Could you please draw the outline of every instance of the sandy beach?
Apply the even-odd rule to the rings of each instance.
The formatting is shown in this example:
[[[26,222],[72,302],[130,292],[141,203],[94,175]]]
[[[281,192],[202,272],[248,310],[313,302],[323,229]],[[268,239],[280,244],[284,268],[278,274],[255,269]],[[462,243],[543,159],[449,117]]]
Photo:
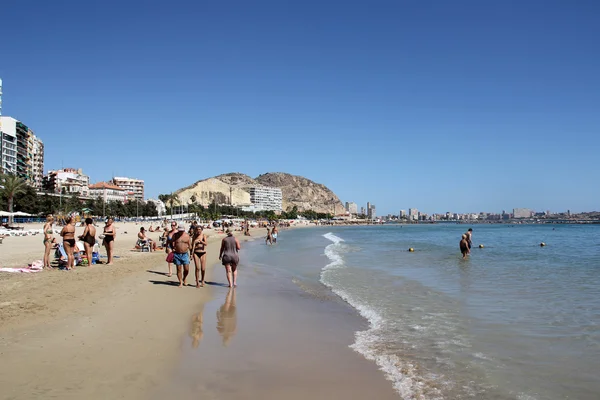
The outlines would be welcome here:
[[[225,273],[218,263],[218,248],[223,234],[208,229],[207,287],[197,289],[191,286],[177,288],[177,276],[166,277],[165,252],[142,253],[133,249],[140,224],[118,224],[115,254],[119,257],[112,266],[77,267],[74,271],[45,271],[33,274],[0,273],[0,399],[60,398],[65,399],[156,399],[170,397],[176,392],[181,399],[194,398],[201,394],[206,398],[242,399],[253,393],[260,398],[364,398],[375,389],[379,398],[395,398],[392,388],[375,366],[347,348],[352,341],[353,328],[344,325],[365,323],[352,309],[338,305],[325,305],[317,299],[296,310],[295,300],[280,296],[253,267],[244,265],[244,247],[260,243],[243,243],[247,238],[236,232],[242,243],[242,268],[248,267],[240,277],[246,288],[237,290],[237,302],[244,305],[244,320],[252,334],[239,335],[232,346],[223,346],[223,338],[213,329],[205,335],[202,330],[203,315],[213,317],[218,310],[226,317],[228,305],[223,312],[223,300],[228,298]],[[1,246],[3,266],[19,266],[42,256],[41,236],[7,238]],[[190,350],[200,345],[202,358],[189,364]],[[228,375],[240,378],[241,385],[226,384]],[[254,229],[249,239],[262,238],[264,229]],[[232,327],[221,321],[217,330],[222,333]],[[326,330],[310,339],[316,328]],[[184,386],[178,382],[182,377],[190,377]],[[193,283],[193,264],[187,283]],[[347,379],[356,379],[353,385]]]

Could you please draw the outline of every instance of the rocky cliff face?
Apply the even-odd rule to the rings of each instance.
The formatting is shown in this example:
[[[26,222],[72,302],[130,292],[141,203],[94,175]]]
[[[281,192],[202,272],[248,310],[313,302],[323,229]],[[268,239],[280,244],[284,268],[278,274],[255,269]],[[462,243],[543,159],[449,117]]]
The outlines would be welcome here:
[[[193,195],[197,202],[204,205],[210,204],[214,199],[219,203],[229,203],[230,194],[233,205],[245,205],[250,204],[249,188],[253,186],[265,186],[281,188],[283,197],[283,210],[290,210],[295,206],[301,211],[310,210],[326,213],[334,213],[334,207],[337,213],[343,212],[343,205],[337,196],[325,186],[300,176],[277,172],[264,174],[254,179],[247,175],[239,173],[229,173],[199,181],[192,185],[175,192],[183,203],[191,203]]]

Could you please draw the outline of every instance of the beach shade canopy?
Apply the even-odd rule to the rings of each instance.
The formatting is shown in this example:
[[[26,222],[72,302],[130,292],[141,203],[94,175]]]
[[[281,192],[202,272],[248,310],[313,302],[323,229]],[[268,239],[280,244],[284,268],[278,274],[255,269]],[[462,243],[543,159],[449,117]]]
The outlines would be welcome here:
[[[31,216],[32,214],[27,213],[19,211],[12,213],[13,216]]]
[[[94,210],[92,210],[89,208],[82,208],[82,212],[87,213],[89,213],[93,211]]]
[[[12,213],[4,211],[0,211],[0,216],[9,216],[13,215]]]

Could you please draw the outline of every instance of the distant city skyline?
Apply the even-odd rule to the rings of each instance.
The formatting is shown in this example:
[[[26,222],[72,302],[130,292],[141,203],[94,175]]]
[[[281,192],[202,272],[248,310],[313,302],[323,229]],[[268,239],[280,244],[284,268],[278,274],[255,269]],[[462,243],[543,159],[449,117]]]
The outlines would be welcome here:
[[[365,207],[367,200],[377,205],[377,214],[388,215],[412,207],[428,213],[498,211],[516,208],[579,212],[600,210],[600,189],[591,178],[600,175],[597,151],[600,146],[600,74],[600,54],[597,49],[599,3],[541,2],[439,2],[434,5],[412,2],[385,2],[383,7],[368,7],[359,2],[267,2],[191,3],[183,7],[146,7],[140,13],[140,3],[107,1],[102,6],[68,0],[57,3],[40,2],[34,8],[24,2],[10,2],[2,7],[4,32],[20,32],[3,39],[2,64],[2,115],[25,121],[45,143],[45,169],[82,168],[94,183],[116,175],[144,179],[146,198],[175,191],[205,178],[236,171],[252,176],[279,171],[303,176],[328,187],[341,199]]]

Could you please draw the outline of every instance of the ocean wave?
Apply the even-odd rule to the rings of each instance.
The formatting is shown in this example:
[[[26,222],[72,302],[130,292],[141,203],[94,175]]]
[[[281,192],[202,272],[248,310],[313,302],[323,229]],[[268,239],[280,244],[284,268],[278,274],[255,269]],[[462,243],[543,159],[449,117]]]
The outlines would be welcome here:
[[[331,262],[321,270],[321,282],[328,287],[337,295],[358,311],[360,315],[369,322],[369,330],[355,332],[355,342],[349,347],[369,360],[374,361],[392,384],[397,393],[404,399],[426,399],[437,400],[444,399],[440,392],[436,387],[435,379],[431,380],[418,374],[419,368],[412,363],[404,361],[394,354],[383,354],[377,351],[382,339],[380,334],[384,327],[385,320],[381,314],[368,305],[361,302],[333,282],[332,275],[337,269],[346,267],[343,256],[345,250],[344,240],[331,233],[322,235],[333,243],[325,247],[325,254]]]

